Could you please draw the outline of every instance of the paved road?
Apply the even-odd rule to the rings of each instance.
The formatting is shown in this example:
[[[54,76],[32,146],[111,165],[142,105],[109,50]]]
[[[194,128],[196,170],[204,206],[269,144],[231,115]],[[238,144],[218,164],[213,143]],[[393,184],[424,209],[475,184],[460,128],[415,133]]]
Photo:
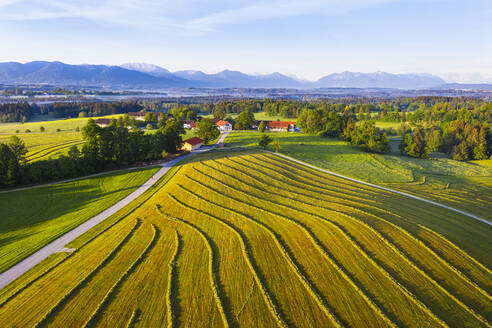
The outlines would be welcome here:
[[[338,177],[359,183],[376,188],[398,194],[418,200],[438,206],[464,215],[482,222],[488,225],[492,226],[492,222],[472,214],[449,206],[436,202],[407,193],[384,187],[373,184],[352,178],[324,169],[318,167],[301,161],[291,157],[281,154],[269,151],[267,152],[274,154],[278,156],[283,157],[308,167],[316,169]]]
[[[225,132],[220,137],[215,146],[208,147],[204,147],[177,158],[171,161],[161,164],[162,168],[158,171],[140,187],[126,197],[109,208],[88,220],[59,238],[50,243],[23,260],[4,272],[0,274],[0,290],[42,261],[52,254],[64,250],[66,244],[72,241],[118,211],[141,195],[161,178],[173,166],[183,160],[195,154],[211,150],[218,144],[223,142],[229,132]]]

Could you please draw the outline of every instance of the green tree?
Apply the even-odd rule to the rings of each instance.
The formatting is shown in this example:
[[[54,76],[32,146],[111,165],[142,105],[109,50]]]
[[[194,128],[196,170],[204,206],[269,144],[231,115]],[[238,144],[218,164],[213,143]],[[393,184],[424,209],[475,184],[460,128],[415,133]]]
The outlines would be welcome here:
[[[265,128],[266,130],[264,122],[265,121],[261,121],[258,127],[258,131],[262,133],[265,132]]]
[[[226,113],[221,109],[216,109],[213,114],[214,118],[217,119],[222,120],[226,117]]]
[[[27,154],[28,150],[23,140],[16,136],[11,136],[9,140],[8,146],[9,146],[13,153],[18,163],[24,163],[26,159],[25,156]]]
[[[437,151],[439,148],[442,142],[442,137],[441,132],[438,128],[434,127],[426,134],[425,138],[427,146],[430,152]]]
[[[220,135],[220,131],[218,129],[216,125],[211,119],[207,118],[203,118],[202,120],[197,123],[197,136],[203,140],[204,140],[204,143],[208,143],[210,141],[215,139]]]
[[[81,154],[77,146],[74,145],[70,147],[68,151],[68,157],[73,160],[79,159],[81,155]]]
[[[259,139],[258,145],[262,148],[265,149],[267,148],[268,144],[272,142],[272,138],[266,134],[264,133],[262,133]]]
[[[414,135],[406,134],[402,140],[399,147],[402,154],[412,157],[421,158],[428,158],[430,151],[426,144],[425,139],[420,129],[416,127],[413,132]]]
[[[44,132],[45,130],[44,126],[40,126],[40,132]]]
[[[235,124],[234,129],[239,130],[244,130],[251,129],[255,121],[254,114],[248,110],[243,110],[238,116],[235,120]]]
[[[470,160],[470,150],[468,146],[465,141],[462,141],[461,143],[453,148],[452,157],[455,160],[462,161],[466,161]]]
[[[281,147],[280,142],[278,138],[275,138],[272,145],[275,152],[279,152],[281,149]]]
[[[484,144],[479,144],[479,145],[475,147],[473,151],[474,155],[473,158],[477,160],[483,160],[488,158],[487,154],[487,150]]]
[[[15,184],[19,181],[20,175],[20,165],[15,154],[10,147],[6,144],[0,143],[0,186],[10,186]]]

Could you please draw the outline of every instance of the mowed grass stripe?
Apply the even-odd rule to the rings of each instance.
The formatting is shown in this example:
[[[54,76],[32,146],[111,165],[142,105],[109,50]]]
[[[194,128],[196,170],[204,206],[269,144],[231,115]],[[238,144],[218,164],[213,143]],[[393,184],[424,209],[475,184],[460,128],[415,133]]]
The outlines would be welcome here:
[[[218,164],[228,170],[232,170],[239,173],[243,183],[248,184],[249,186],[258,188],[258,184],[265,185],[270,188],[274,188],[278,191],[305,197],[310,201],[314,200],[323,202],[327,202],[358,212],[364,212],[359,207],[395,216],[400,217],[397,213],[391,212],[373,205],[363,204],[359,202],[347,199],[335,193],[314,191],[314,189],[300,186],[293,178],[291,183],[285,181],[277,180],[283,178],[274,174],[270,175],[270,179],[268,181],[262,178],[265,174],[259,169],[238,164],[235,165],[242,167],[239,169],[234,166],[228,165],[221,161],[214,161],[210,164]],[[228,177],[239,181],[237,177],[232,174],[220,169],[216,166],[212,166],[202,161],[200,163],[205,166],[220,172]],[[249,182],[244,182],[244,176],[254,181]],[[192,169],[200,171],[194,165]],[[262,190],[269,191],[263,188]]]
[[[401,290],[406,296],[404,297],[409,297],[416,304],[420,310],[425,312],[429,317],[426,319],[428,320],[433,317],[436,322],[441,322],[441,325],[445,326],[446,325],[421,302],[411,293],[394,278],[387,272],[369,257],[363,250],[358,248],[358,245],[351,240],[350,237],[345,236],[343,242],[349,241],[356,250],[362,254],[363,257],[369,260],[373,266],[374,266],[388,278],[394,284],[392,288],[397,288]],[[218,192],[220,192],[209,185],[202,185],[202,187],[206,187],[208,190]],[[240,202],[239,198],[234,198],[234,202]],[[272,209],[271,205],[268,209],[262,208],[265,210],[270,210]],[[231,197],[231,192],[229,192],[227,197]],[[251,194],[247,194],[253,197],[256,197]],[[341,229],[339,232],[344,233]],[[340,257],[338,261],[340,264]],[[273,213],[279,215],[279,213]],[[351,268],[348,265],[347,268]]]
[[[138,253],[141,253],[153,236],[153,230],[152,225],[155,224],[159,232],[159,237],[149,253],[142,260],[142,261],[127,278],[123,280],[115,292],[98,317],[97,324],[98,327],[121,327],[125,325],[131,317],[133,308],[139,310],[137,326],[151,326],[162,327],[166,325],[168,309],[165,297],[168,277],[167,270],[167,264],[169,263],[174,247],[174,231],[171,227],[159,224],[145,215],[144,211],[139,211],[134,214],[143,218],[146,230],[145,238],[141,239]]]
[[[390,228],[399,232],[398,235],[391,238],[384,234],[386,239],[392,240],[393,244],[397,241],[400,246],[397,248],[408,257],[417,262],[427,274],[444,285],[448,289],[455,291],[458,295],[462,295],[465,300],[469,300],[468,305],[473,308],[478,308],[479,312],[486,313],[486,309],[491,307],[492,304],[486,300],[490,300],[489,294],[472,281],[469,277],[455,267],[445,259],[440,256],[423,241],[419,239],[401,227],[372,214],[366,213],[390,226]],[[286,195],[293,192],[285,188],[282,192],[282,198],[287,198],[294,202],[299,201],[294,198]],[[309,199],[303,199],[303,202],[308,203],[312,206],[322,208],[318,205],[311,203]],[[425,252],[425,254],[416,258],[414,255],[416,251]],[[410,239],[410,244],[401,244],[406,240]],[[229,178],[237,179],[228,175]],[[476,290],[479,294],[473,292]],[[436,261],[439,263],[431,263]],[[266,183],[262,181],[259,183]]]
[[[331,308],[320,294],[318,290],[300,267],[292,255],[284,240],[272,228],[248,215],[239,211],[234,211],[229,208],[211,201],[191,191],[179,184],[178,185],[180,188],[191,195],[196,197],[210,204],[221,208],[232,214],[235,214],[249,220],[253,221],[261,226],[269,232],[284,258],[305,287],[308,292],[316,301],[322,310],[335,326],[341,326],[340,320],[337,317]]]
[[[304,188],[308,188],[323,193],[340,195],[354,201],[362,201],[375,203],[375,196],[369,195],[365,198],[360,197],[360,192],[364,190],[343,189],[339,185],[319,184],[315,180],[306,178],[299,175],[294,175],[287,171],[287,170],[274,167],[270,167],[267,165],[256,163],[242,156],[233,158],[227,155],[226,160],[238,165],[248,168],[252,168],[252,165],[257,166],[261,166],[263,174],[266,177],[273,178],[274,175],[278,175],[282,176],[282,179],[286,181],[295,181],[296,183]]]
[[[336,324],[341,325],[340,321],[335,314],[324,298],[321,296],[319,291],[307,277],[305,273],[301,272],[299,264],[297,264],[289,248],[282,239],[280,235],[267,225],[263,225],[269,229],[276,237],[278,246],[285,255],[286,259],[293,269],[297,274],[310,293],[324,310],[327,315],[332,317]],[[381,310],[348,276],[344,275],[344,269],[340,268],[333,260],[332,258],[321,245],[317,238],[301,224],[299,222],[283,217],[281,217],[293,223],[305,233],[316,248],[341,274],[360,295],[378,315],[380,315],[385,323],[389,326],[396,327],[396,326]],[[196,197],[215,206],[219,207],[231,213],[235,213],[251,219],[248,215],[239,211],[211,201],[189,190],[181,185],[179,185],[183,190]],[[263,209],[241,201],[234,199],[235,201],[254,208],[254,209],[263,211]],[[197,183],[197,181],[189,177],[188,178]]]
[[[288,173],[295,168],[295,175],[302,178],[307,181],[311,181],[315,182],[322,187],[324,185],[346,189],[357,193],[362,192],[369,196],[373,196],[377,198],[381,197],[382,195],[391,196],[391,193],[383,190],[377,190],[371,187],[345,179],[320,171],[311,168],[278,156],[271,154],[267,152],[263,152],[261,155],[257,154],[251,154],[250,157],[254,158],[257,156],[261,156],[259,164],[263,164],[268,165],[276,170],[283,170]]]
[[[484,289],[488,291],[489,294],[492,293],[492,271],[453,243],[440,234],[422,225],[417,225],[422,229],[417,233],[437,252],[439,252],[456,266],[460,268],[462,272],[465,272],[476,283]],[[463,261],[464,258],[468,261]]]
[[[176,287],[176,264],[180,249],[182,246],[180,241],[180,237],[179,233],[175,230],[175,242],[176,246],[172,257],[168,265],[168,281],[166,297],[167,305],[168,309],[167,322],[167,327],[172,328],[176,327],[176,317],[174,308],[176,306],[174,301],[172,300],[176,298],[174,294],[177,292]]]
[[[71,144],[53,147],[51,147],[47,149],[38,155],[26,157],[28,162],[32,162],[38,160],[47,159],[52,156],[48,156],[56,152],[62,151],[72,146],[79,146],[85,143],[83,142],[77,142]]]
[[[251,247],[244,233],[231,223],[209,213],[190,206],[178,200],[170,195],[168,195],[173,202],[175,204],[182,208],[196,212],[223,225],[233,232],[241,242],[241,252],[252,274],[255,281],[261,292],[264,301],[271,314],[275,319],[276,322],[279,327],[287,327],[290,325],[287,324],[283,314],[277,302],[267,287],[264,281],[264,276],[257,266],[256,262],[251,253]]]
[[[92,315],[111,290],[111,288],[131,265],[136,261],[151,237],[151,230],[146,224],[141,224],[140,226],[131,238],[114,257],[114,258],[97,272],[83,287],[78,290],[76,296],[67,301],[63,306],[50,321],[48,326],[57,327],[73,327],[77,326],[81,327]]]
[[[210,283],[216,303],[218,309],[223,323],[224,327],[229,327],[230,325],[229,318],[228,318],[224,309],[223,299],[224,295],[219,288],[218,278],[217,274],[218,270],[217,267],[219,263],[216,259],[216,255],[211,243],[212,243],[210,237],[206,235],[203,231],[196,226],[179,218],[170,216],[161,211],[160,206],[161,205],[157,205],[156,208],[159,213],[163,215],[170,220],[173,220],[181,223],[190,228],[194,231],[199,234],[205,244],[209,254],[208,269]]]
[[[133,272],[138,265],[140,265],[147,255],[153,248],[159,238],[159,231],[156,226],[152,224],[152,228],[153,232],[152,238],[146,247],[136,260],[132,264],[119,278],[106,294],[103,299],[99,304],[94,312],[89,319],[84,325],[84,327],[92,327],[96,324],[98,320],[98,316],[101,315],[104,310],[106,305],[111,301],[118,289],[121,285]]]
[[[460,294],[466,297],[471,297],[471,302],[468,304],[473,307],[481,307],[482,311],[491,306],[491,303],[480,305],[483,296],[490,301],[490,295],[463,272],[458,269],[437,253],[425,242],[401,227],[373,214],[366,213],[390,226],[391,228],[400,231],[400,235],[390,239],[395,243],[397,241],[403,249],[400,249],[408,256],[422,265],[427,274],[431,276],[435,279],[448,286],[448,289],[456,290]],[[422,247],[411,247],[415,245],[402,244],[405,238],[401,239],[401,233],[408,239]],[[440,262],[443,266],[436,269],[436,266],[429,266],[432,260]],[[482,295],[466,295],[470,288],[474,289]],[[416,250],[428,252],[420,257],[414,255]],[[454,273],[459,277],[458,281],[445,282],[455,276]],[[451,270],[454,274],[442,271]],[[290,192],[286,188],[284,192]],[[312,206],[317,206],[312,204]]]
[[[54,306],[50,308],[46,314],[36,323],[35,327],[42,327],[49,323],[49,322],[57,312],[63,307],[66,302],[76,295],[78,291],[86,285],[104,266],[108,264],[131,238],[140,225],[140,220],[136,220],[134,227],[132,229],[126,236],[108,255],[81,280],[67,292],[63,296]]]
[[[97,238],[99,237],[122,221],[126,216],[125,216],[113,222],[109,225],[86,241],[73,251],[68,254],[63,258],[53,264],[39,274],[34,273],[34,278],[29,280],[28,282],[21,287],[17,289],[2,302],[0,306],[0,310],[4,307],[23,292],[57,268],[62,265],[80,252],[85,250],[85,248],[93,242],[98,242],[103,240]],[[25,276],[22,276],[18,279],[21,279]],[[30,277],[30,272],[28,274]],[[7,289],[10,285],[6,287]]]
[[[400,257],[413,267],[413,268],[426,277],[429,282],[440,290],[457,304],[463,308],[474,317],[478,320],[487,325],[489,324],[487,320],[480,314],[471,307],[466,304],[459,298],[426,273],[422,268],[407,257],[402,250],[393,244],[385,240],[385,242],[391,246],[395,251],[399,253]],[[284,207],[291,207],[291,209],[302,212],[304,211],[300,209],[303,205],[301,204],[296,208],[283,204]],[[310,213],[304,212],[305,214],[309,214],[320,218],[315,211]],[[245,193],[246,197],[249,194]],[[379,236],[381,238],[385,238],[380,236]],[[482,311],[484,308],[482,306]]]
[[[75,145],[80,145],[84,143],[84,141],[78,140],[72,140],[70,141],[57,144],[50,144],[38,147],[42,149],[37,149],[34,151],[29,151],[26,155],[26,157],[28,161],[32,161],[45,156],[55,151],[70,147],[70,146]]]

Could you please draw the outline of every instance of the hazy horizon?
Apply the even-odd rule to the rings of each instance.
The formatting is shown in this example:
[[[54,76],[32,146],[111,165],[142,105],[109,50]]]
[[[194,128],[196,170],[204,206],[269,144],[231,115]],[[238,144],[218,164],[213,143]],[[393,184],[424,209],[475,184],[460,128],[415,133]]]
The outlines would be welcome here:
[[[346,71],[370,73],[381,71],[392,73],[424,73],[436,75],[448,82],[481,83],[492,83],[492,45],[490,34],[492,30],[492,6],[489,1],[481,0],[464,1],[452,0],[312,0],[303,1],[281,0],[265,2],[257,0],[229,2],[222,0],[215,0],[202,3],[186,0],[177,4],[173,2],[93,0],[82,3],[71,1],[0,0],[0,42],[7,47],[7,51],[0,52],[0,61],[26,62],[35,60],[58,61],[70,64],[94,64],[117,65],[136,62],[158,65],[171,71],[192,70],[214,73],[227,69],[252,74],[266,74],[277,72],[304,80],[312,81],[329,74]]]

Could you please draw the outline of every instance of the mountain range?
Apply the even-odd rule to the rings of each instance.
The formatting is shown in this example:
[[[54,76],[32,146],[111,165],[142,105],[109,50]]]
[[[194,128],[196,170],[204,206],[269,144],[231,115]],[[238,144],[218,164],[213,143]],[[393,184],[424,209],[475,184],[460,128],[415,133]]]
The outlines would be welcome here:
[[[446,83],[442,78],[428,74],[394,74],[383,72],[369,73],[347,72],[330,74],[314,82],[300,80],[277,72],[270,74],[256,75],[246,74],[238,71],[226,70],[213,74],[209,74],[199,71],[187,70],[172,72],[166,69],[155,65],[139,63],[130,63],[119,66],[97,65],[71,65],[60,62],[35,61],[27,63],[8,62],[0,63],[0,83],[13,84],[40,84],[90,86],[146,88],[172,88],[195,87],[234,88],[328,88],[336,87],[347,88],[381,88],[414,89],[441,87]]]

